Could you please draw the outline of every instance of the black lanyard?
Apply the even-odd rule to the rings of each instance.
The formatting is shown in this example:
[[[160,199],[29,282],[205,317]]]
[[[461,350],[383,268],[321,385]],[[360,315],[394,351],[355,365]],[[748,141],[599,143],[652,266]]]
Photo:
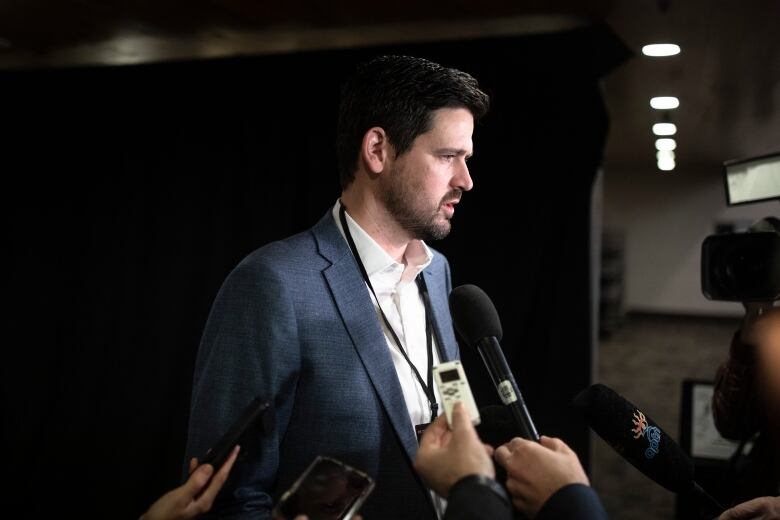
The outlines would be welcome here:
[[[427,373],[427,384],[422,378],[419,372],[408,356],[400,340],[382,309],[377,296],[361,259],[346,221],[346,207],[342,202],[339,215],[343,231],[360,271],[376,302],[381,316],[398,350],[411,368],[417,380],[428,399],[431,412],[431,422],[438,416],[438,405],[433,388],[433,376],[432,372],[433,362],[433,337],[430,302],[427,286],[421,273],[416,277],[416,282],[423,298],[425,317],[428,368]]]

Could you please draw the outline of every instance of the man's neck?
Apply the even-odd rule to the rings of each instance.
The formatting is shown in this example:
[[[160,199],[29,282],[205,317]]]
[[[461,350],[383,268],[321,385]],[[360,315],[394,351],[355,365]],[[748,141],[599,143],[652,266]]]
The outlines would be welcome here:
[[[406,231],[401,228],[398,224],[388,213],[384,206],[372,196],[347,189],[341,195],[342,204],[346,206],[349,216],[392,258],[399,263],[405,264],[404,257],[408,246],[412,239]]]

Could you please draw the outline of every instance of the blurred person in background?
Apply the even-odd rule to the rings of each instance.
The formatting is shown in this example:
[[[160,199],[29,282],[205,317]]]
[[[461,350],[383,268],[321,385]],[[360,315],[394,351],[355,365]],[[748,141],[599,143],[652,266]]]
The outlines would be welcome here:
[[[740,446],[731,461],[731,468],[734,493],[732,503],[742,502],[759,496],[774,496],[780,494],[780,307],[773,306],[778,302],[746,303],[746,314],[741,327],[733,336],[728,359],[718,368],[713,397],[713,414],[716,427],[723,437],[740,442]]]

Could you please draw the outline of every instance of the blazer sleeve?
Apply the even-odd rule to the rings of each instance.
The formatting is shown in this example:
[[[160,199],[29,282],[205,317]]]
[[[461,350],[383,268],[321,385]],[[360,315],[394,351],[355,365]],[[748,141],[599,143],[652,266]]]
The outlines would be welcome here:
[[[451,489],[447,501],[447,508],[442,520],[512,520],[512,508],[506,493],[500,493],[491,487],[484,484],[481,480],[469,476],[457,482]],[[501,486],[493,481],[494,486]]]
[[[549,498],[542,507],[537,515],[535,520],[566,520],[570,519],[585,520],[608,520],[608,516],[594,490],[589,486],[578,484],[570,484],[560,489]]]
[[[261,260],[249,256],[229,275],[218,294],[205,327],[196,362],[185,463],[192,457],[202,457],[238,417],[246,406],[257,396],[272,401],[274,416],[272,430],[257,440],[257,445],[237,461],[208,516],[222,518],[270,518],[272,499],[270,492],[276,477],[279,460],[279,445],[290,418],[300,366],[300,351],[291,284]]]

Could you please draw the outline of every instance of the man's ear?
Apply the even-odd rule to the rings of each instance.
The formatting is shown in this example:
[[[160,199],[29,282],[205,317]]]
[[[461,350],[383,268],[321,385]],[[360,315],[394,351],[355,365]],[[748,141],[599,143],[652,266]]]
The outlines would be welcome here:
[[[392,147],[384,130],[380,127],[372,127],[364,134],[361,146],[361,152],[360,157],[370,175],[375,176],[381,174],[385,168],[392,150]]]

